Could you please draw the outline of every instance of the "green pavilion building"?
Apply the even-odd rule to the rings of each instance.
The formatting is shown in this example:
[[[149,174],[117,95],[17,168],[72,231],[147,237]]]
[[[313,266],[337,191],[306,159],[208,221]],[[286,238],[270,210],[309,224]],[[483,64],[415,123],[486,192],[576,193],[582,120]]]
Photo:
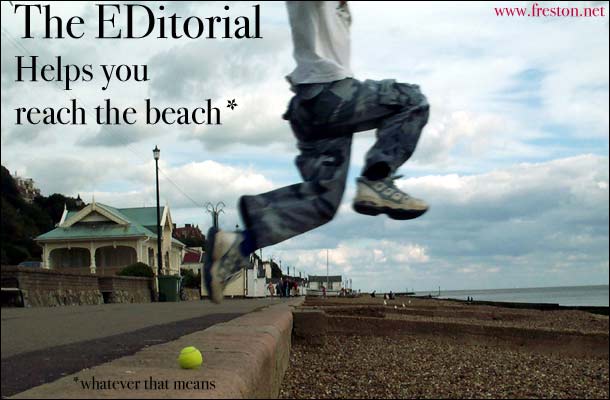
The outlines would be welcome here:
[[[113,275],[125,266],[138,262],[148,264],[157,274],[157,207],[125,208],[114,208],[104,204],[93,202],[78,211],[69,211],[65,209],[61,219],[54,230],[38,236],[36,240],[43,249],[42,268],[58,270],[85,271],[100,275]],[[162,263],[162,275],[179,275],[185,245],[172,236],[173,226],[169,206],[161,207]]]

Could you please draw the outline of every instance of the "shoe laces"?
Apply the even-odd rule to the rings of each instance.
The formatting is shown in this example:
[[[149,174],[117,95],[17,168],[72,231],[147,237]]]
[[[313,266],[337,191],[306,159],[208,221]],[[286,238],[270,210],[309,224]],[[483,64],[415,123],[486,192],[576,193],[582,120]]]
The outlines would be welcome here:
[[[388,186],[393,188],[397,191],[401,193],[406,197],[404,198],[410,198],[411,196],[402,190],[398,188],[395,184],[395,181],[403,177],[403,175],[391,175],[385,179],[386,183]]]
[[[395,184],[395,181],[403,177],[403,175],[391,175],[386,178],[385,179],[387,185],[392,187],[397,188]]]

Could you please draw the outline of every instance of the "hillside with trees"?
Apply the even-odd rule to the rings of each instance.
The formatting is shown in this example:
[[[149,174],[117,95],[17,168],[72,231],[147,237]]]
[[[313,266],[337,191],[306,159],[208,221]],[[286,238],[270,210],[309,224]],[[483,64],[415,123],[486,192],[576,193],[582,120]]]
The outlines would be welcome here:
[[[42,248],[35,243],[34,238],[41,234],[52,230],[60,219],[65,205],[71,210],[77,209],[76,199],[58,194],[54,194],[48,197],[38,195],[31,204],[27,202],[22,198],[15,181],[8,170],[1,165],[1,187],[0,196],[1,210],[0,255],[2,265],[15,265],[23,261],[41,261]]]

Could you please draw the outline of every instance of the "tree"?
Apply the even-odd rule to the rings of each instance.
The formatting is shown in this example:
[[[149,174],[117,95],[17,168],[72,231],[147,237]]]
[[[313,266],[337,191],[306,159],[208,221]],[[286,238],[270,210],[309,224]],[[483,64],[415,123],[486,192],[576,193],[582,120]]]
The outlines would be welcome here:
[[[272,260],[270,261],[271,267],[271,274],[272,278],[282,278],[283,274],[282,275],[281,269],[278,264]]]
[[[61,217],[65,205],[76,208],[76,200],[56,193],[49,197],[37,196],[32,204],[27,203],[22,197],[13,178],[10,173],[4,166],[0,166],[0,185],[1,189],[0,198],[1,213],[2,217],[0,227],[0,255],[2,264],[10,264],[15,265],[23,261],[40,260],[42,249],[34,240],[38,235],[52,230]]]
[[[196,275],[192,270],[188,269],[181,269],[180,270],[182,278],[182,286],[189,288],[200,288],[201,278],[201,274],[199,270]]]
[[[121,270],[122,271],[117,272],[117,275],[122,276],[127,276],[148,277],[154,277],[154,273],[151,267],[146,264],[141,262],[137,262],[126,267]]]

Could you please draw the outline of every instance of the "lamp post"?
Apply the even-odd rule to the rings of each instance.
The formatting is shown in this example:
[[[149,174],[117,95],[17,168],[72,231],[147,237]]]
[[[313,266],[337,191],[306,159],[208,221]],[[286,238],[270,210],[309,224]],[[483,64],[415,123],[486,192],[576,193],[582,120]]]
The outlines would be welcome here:
[[[212,215],[213,221],[213,226],[217,229],[219,224],[218,221],[218,217],[219,213],[224,212],[224,209],[225,205],[222,201],[213,206],[213,204],[208,202],[206,205],[206,210]]]
[[[330,250],[326,249],[326,271],[327,269],[326,280],[327,289],[328,291],[329,281],[329,272],[328,257],[329,259],[328,252]]]
[[[161,222],[160,211],[159,188],[159,176],[158,161],[160,157],[160,150],[156,145],[153,152],[156,168],[156,190],[157,212],[157,254],[158,272],[158,276],[160,276],[162,272],[162,261],[161,238]]]

